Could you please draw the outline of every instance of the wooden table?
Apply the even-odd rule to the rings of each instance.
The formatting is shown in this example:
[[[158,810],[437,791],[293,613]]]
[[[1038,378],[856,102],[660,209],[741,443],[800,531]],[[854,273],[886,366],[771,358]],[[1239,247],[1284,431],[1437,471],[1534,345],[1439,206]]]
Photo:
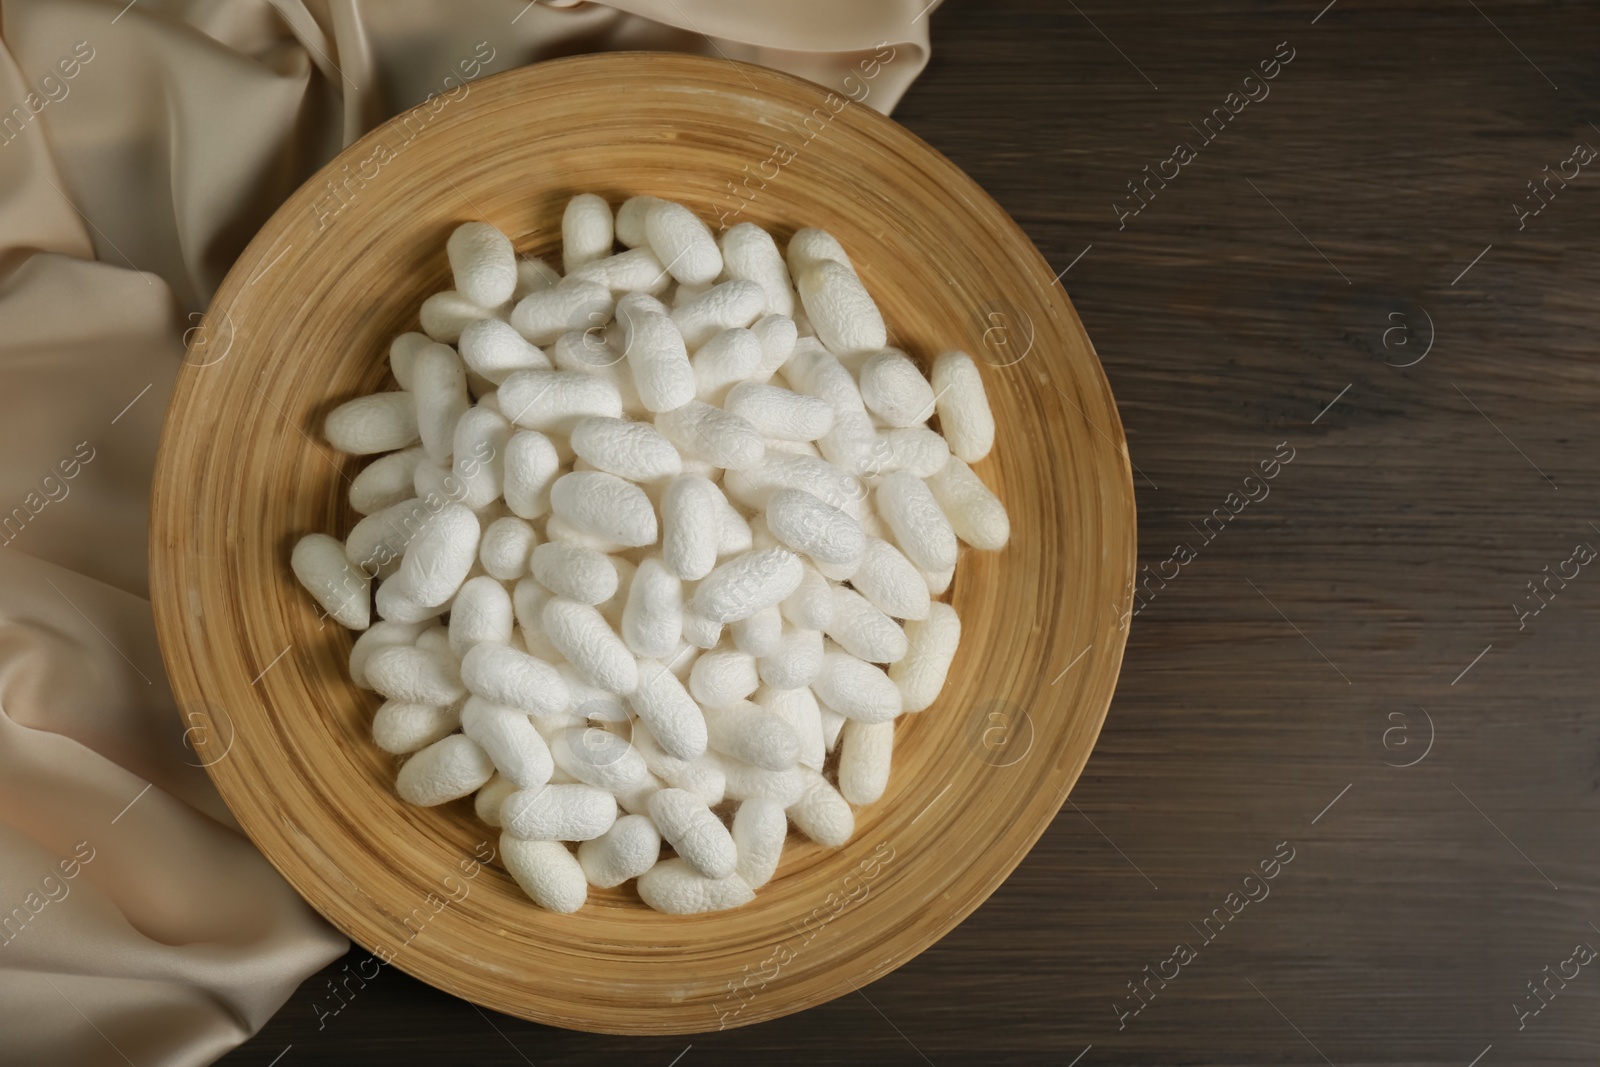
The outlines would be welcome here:
[[[1599,10],[1485,0],[1410,6],[1235,3],[1214,9],[1016,1],[948,4],[933,15],[934,60],[896,116],[967,170],[1012,213],[1057,268],[1099,351],[1121,407],[1139,491],[1142,595],[1117,696],[1087,771],[1052,827],[1002,890],[940,944],[869,989],[770,1025],[672,1040],[601,1038],[490,1015],[389,971],[319,1029],[312,1005],[343,961],[305,983],[262,1034],[224,1062],[300,1064],[993,1064],[1593,1064],[1600,1060],[1600,972],[1575,945],[1600,946],[1600,647],[1600,567],[1585,564],[1600,545],[1599,160],[1583,163],[1600,144]]]

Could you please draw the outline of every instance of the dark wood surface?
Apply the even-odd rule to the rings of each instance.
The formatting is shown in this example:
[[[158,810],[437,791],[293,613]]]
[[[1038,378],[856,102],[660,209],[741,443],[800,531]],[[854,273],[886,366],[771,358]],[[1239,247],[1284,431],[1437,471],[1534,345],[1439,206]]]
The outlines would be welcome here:
[[[951,2],[933,15],[934,59],[896,116],[967,170],[1009,210],[1059,270],[1104,362],[1126,425],[1139,495],[1141,563],[1169,576],[1134,618],[1120,686],[1099,744],[1067,807],[1001,891],[941,943],[882,981],[810,1012],[758,1027],[673,1039],[620,1039],[559,1031],[487,1013],[388,970],[320,1024],[314,1004],[344,960],[309,981],[228,1065],[383,1064],[1080,1064],[1593,1064],[1600,1060],[1600,966],[1568,963],[1580,943],[1600,948],[1600,568],[1580,562],[1600,543],[1600,314],[1600,159],[1580,169],[1537,216],[1527,183],[1557,172],[1583,142],[1600,148],[1600,11],[1591,6],[1463,0],[1418,6],[1349,2],[1187,5]],[[1286,41],[1295,58],[1209,144],[1193,129]],[[1114,203],[1134,206],[1125,183],[1161,166],[1183,140],[1196,156],[1120,229]],[[1165,970],[1180,941],[1195,953],[1138,1014],[1128,984]],[[1261,461],[1294,454],[1227,524]],[[1527,983],[1577,968],[1536,1016]],[[1262,862],[1293,851],[1270,882],[1243,881]],[[1242,907],[1209,943],[1197,926]],[[1545,607],[1527,587],[1556,572]]]

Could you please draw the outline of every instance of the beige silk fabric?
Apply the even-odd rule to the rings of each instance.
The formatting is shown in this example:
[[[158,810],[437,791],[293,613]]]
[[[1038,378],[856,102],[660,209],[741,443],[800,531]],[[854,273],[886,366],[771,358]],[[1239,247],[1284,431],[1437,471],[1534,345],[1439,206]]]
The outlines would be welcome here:
[[[241,248],[290,191],[364,131],[466,78],[573,53],[644,47],[722,56],[791,71],[887,112],[928,61],[925,0],[618,0],[614,3],[236,0],[6,0],[0,7],[0,743],[0,1061],[8,1065],[205,1065],[256,1032],[304,978],[346,950],[346,940],[309,910],[245,838],[209,783],[164,678],[149,609],[146,560],[149,484],[162,417],[182,358],[183,340]]]

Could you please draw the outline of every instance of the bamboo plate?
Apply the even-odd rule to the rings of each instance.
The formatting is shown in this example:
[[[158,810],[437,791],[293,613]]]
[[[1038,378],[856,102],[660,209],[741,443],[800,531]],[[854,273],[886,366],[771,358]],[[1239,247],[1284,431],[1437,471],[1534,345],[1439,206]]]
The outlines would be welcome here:
[[[1087,760],[1108,707],[1122,655],[1135,555],[1134,499],[1120,420],[1089,339],[1046,263],[1008,216],[954,165],[900,126],[861,105],[792,77],[726,61],[638,52],[565,59],[491,77],[392,121],[355,143],[286,201],[235,263],[192,341],[165,424],[153,494],[152,583],[158,633],[179,705],[220,792],[254,842],[318,911],[381,960],[482,1006],[556,1026],[614,1033],[689,1033],[763,1021],[819,1004],[879,978],[937,941],[996,889],[1049,824]],[[484,217],[512,236],[524,255],[556,252],[564,202],[577,191],[599,191],[613,203],[645,191],[686,203],[709,219],[757,221],[783,240],[801,225],[819,225],[839,236],[886,315],[893,342],[924,359],[952,346],[979,356],[999,429],[996,448],[977,470],[1009,507],[1014,535],[1003,553],[964,553],[951,594],[963,621],[963,642],[940,701],[899,721],[893,777],[882,800],[858,811],[855,839],[831,851],[793,835],[776,878],[741,910],[686,918],[655,914],[628,887],[592,893],[579,914],[554,916],[531,904],[490,857],[497,835],[474,819],[469,800],[430,810],[403,805],[391,791],[397,764],[369,740],[377,699],[346,680],[350,633],[324,626],[287,566],[292,543],[307,531],[349,531],[346,483],[361,465],[320,442],[321,420],[338,402],[391,385],[385,355],[392,335],[416,327],[420,301],[450,284],[443,243],[457,223]]]

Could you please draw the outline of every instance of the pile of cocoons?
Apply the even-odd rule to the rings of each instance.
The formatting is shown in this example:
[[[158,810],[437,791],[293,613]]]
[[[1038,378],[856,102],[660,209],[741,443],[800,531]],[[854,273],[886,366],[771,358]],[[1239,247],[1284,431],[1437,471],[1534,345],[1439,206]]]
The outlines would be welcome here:
[[[312,532],[293,548],[292,570],[329,617],[360,633],[349,656],[352,681],[385,698],[371,725],[375,744],[401,758],[395,789],[405,802],[435,806],[471,796],[478,818],[501,831],[499,857],[533,902],[559,913],[581,908],[590,887],[613,888],[632,880],[646,905],[678,915],[739,907],[773,876],[791,828],[829,848],[852,838],[856,807],[878,801],[890,777],[896,718],[933,705],[957,651],[961,622],[941,596],[951,585],[960,543],[997,551],[1010,537],[1006,509],[969,467],[990,452],[995,428],[978,366],[963,352],[938,353],[929,370],[887,343],[885,322],[840,243],[821,229],[800,229],[782,252],[768,232],[744,222],[716,236],[684,205],[639,195],[618,208],[587,193],[572,198],[563,215],[563,275],[538,259],[518,257],[509,238],[483,222],[461,224],[446,243],[455,286],[420,306],[421,330],[394,339],[388,360],[399,389],[351,399],[327,415],[324,436],[339,451],[374,458],[350,483],[349,505],[361,517],[344,540]]]

